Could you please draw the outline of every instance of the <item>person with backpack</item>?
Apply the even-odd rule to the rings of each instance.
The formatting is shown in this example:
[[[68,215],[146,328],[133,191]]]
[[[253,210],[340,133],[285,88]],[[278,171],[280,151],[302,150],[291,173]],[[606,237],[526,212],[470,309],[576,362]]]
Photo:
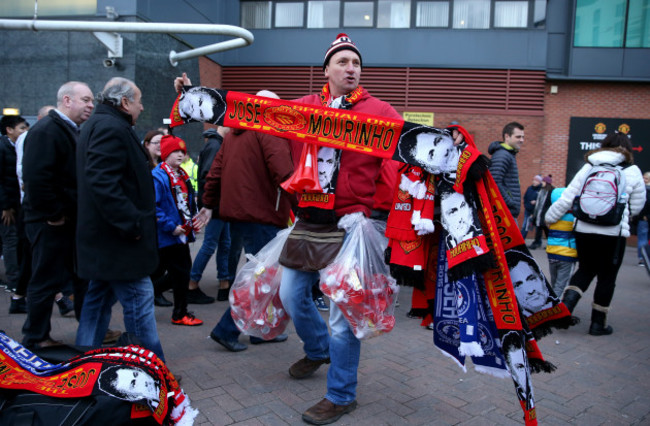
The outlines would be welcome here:
[[[645,186],[640,169],[633,164],[632,146],[627,135],[620,133],[612,133],[604,139],[599,149],[587,153],[586,158],[587,163],[577,173],[559,199],[551,205],[545,216],[547,224],[556,223],[570,208],[576,218],[574,229],[578,254],[578,269],[565,290],[562,300],[571,313],[595,276],[597,280],[592,307],[591,322],[589,334],[598,336],[611,334],[614,330],[607,323],[607,316],[613,296],[618,272],[623,260],[626,239],[630,234],[629,218],[639,213],[645,204],[646,196]]]

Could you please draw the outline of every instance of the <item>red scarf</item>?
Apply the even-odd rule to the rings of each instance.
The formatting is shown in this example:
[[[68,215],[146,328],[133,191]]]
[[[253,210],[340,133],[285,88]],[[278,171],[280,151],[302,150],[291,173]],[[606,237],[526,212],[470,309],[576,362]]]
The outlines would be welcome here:
[[[182,167],[178,167],[177,171],[173,170],[169,164],[164,161],[160,163],[160,168],[165,171],[170,181],[171,193],[173,200],[174,200],[182,222],[181,226],[185,229],[185,235],[190,235],[193,231],[192,220],[192,216],[190,208],[189,193],[189,176]]]
[[[322,147],[312,143],[307,143],[303,148],[300,161],[293,175],[280,185],[289,193],[300,193],[299,204],[300,208],[312,207],[330,210],[334,210],[336,182],[340,165],[341,150],[327,147]],[[328,107],[340,99],[340,104],[336,107],[340,109],[349,109],[362,98],[363,90],[361,85],[344,97],[332,100],[328,82],[323,87],[319,96],[322,106]],[[319,177],[322,173],[324,177],[325,187],[319,182]]]

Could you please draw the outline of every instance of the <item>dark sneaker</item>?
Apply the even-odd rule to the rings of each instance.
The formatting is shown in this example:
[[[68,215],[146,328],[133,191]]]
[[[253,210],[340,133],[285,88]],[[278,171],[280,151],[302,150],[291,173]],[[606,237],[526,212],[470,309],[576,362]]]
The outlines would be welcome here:
[[[16,299],[12,297],[10,302],[9,313],[12,314],[27,313],[26,299],[23,297]]]
[[[289,372],[290,376],[297,379],[302,379],[310,376],[316,372],[321,365],[326,364],[330,364],[330,358],[319,360],[312,360],[306,357],[300,360],[295,363],[290,367]]]
[[[319,311],[323,311],[325,312],[329,310],[329,308],[325,302],[323,297],[322,296],[315,299],[314,298],[314,302],[316,306]]]
[[[237,352],[242,351],[247,349],[247,345],[243,344],[236,340],[229,341],[221,338],[212,332],[211,331],[210,338],[224,347],[228,350],[232,352]]]
[[[154,300],[154,305],[157,306],[164,307],[168,307],[173,306],[173,303],[168,300],[161,294],[157,295],[155,295]]]
[[[64,316],[70,312],[74,311],[74,303],[66,296],[64,296],[60,298],[62,299],[57,300],[56,303],[59,309],[61,316]]]
[[[352,412],[357,406],[357,400],[353,401],[349,404],[345,405],[337,405],[325,398],[313,406],[303,413],[302,418],[305,422],[316,425],[323,425],[333,423],[340,419],[344,414]]]
[[[215,302],[215,298],[207,295],[198,287],[192,290],[188,290],[187,297],[187,304],[210,304]]]
[[[194,326],[199,326],[203,324],[202,320],[196,318],[193,314],[188,312],[183,316],[179,318],[172,318],[171,322],[175,325]]]
[[[229,300],[229,293],[230,289],[228,288],[221,289],[221,288],[218,290],[217,301],[225,301]]]

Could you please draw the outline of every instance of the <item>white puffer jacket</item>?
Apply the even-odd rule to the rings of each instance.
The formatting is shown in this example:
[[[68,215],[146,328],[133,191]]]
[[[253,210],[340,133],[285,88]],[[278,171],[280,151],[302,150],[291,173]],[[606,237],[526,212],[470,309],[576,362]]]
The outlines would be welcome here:
[[[545,216],[548,225],[557,222],[565,213],[571,209],[574,199],[579,194],[592,166],[608,163],[616,165],[625,162],[632,163],[632,155],[626,150],[622,148],[603,148],[587,154],[586,158],[588,162],[577,173],[559,199],[551,205]],[[638,214],[644,206],[646,198],[646,190],[641,171],[637,166],[633,165],[624,169],[626,187],[625,190],[628,195],[629,202],[625,210],[620,224],[613,226],[604,226],[596,225],[577,220],[575,227],[576,232],[614,236],[630,237],[629,221],[630,215],[634,216]]]

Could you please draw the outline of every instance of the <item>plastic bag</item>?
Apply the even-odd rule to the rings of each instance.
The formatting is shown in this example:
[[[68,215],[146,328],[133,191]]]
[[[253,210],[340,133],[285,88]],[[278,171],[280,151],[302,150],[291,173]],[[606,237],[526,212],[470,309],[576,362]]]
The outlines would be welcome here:
[[[366,339],[391,331],[395,324],[394,311],[399,289],[394,278],[389,275],[389,267],[385,263],[383,254],[388,241],[377,229],[373,221],[366,218],[360,213],[343,216],[338,226],[347,230],[346,240],[334,261],[320,272],[320,288],[341,310],[358,339]]]
[[[290,319],[280,300],[279,291],[281,281],[282,267],[278,261],[280,254],[290,232],[291,227],[280,232],[255,255],[245,254],[248,260],[236,276],[235,280],[229,295],[229,301],[234,322],[241,332],[267,340],[271,340],[281,334],[285,329]]]

